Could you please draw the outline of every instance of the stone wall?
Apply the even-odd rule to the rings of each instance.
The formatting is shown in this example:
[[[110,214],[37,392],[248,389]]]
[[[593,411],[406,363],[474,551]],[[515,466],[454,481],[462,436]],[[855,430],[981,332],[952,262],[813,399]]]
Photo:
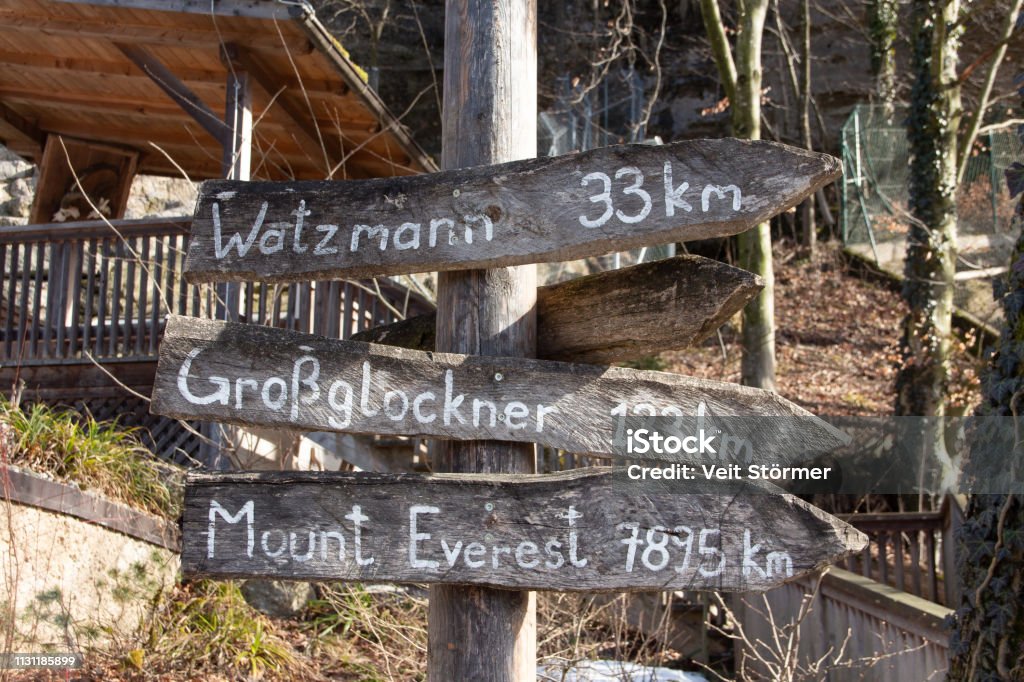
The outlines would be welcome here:
[[[78,651],[85,647],[133,637],[142,620],[148,616],[156,594],[173,586],[179,566],[178,554],[168,550],[72,517],[14,503],[0,503],[0,587],[0,622],[4,633],[14,632],[13,651]]]
[[[36,178],[35,166],[23,160],[0,145],[0,226],[9,225],[21,225],[26,224],[35,190]]]

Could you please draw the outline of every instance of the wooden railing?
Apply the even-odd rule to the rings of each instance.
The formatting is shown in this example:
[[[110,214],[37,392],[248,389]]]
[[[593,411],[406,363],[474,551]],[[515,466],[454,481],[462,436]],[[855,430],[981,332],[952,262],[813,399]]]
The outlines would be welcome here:
[[[796,665],[805,673],[797,677],[842,682],[860,680],[903,682],[945,679],[949,635],[943,621],[953,610],[848,571],[832,568],[824,578],[801,623],[799,619],[805,598],[814,594],[816,576],[802,578],[760,595],[737,596],[732,606],[745,639],[737,647],[745,679],[772,679],[771,666]]]
[[[191,285],[182,276],[190,217],[105,223],[100,221],[0,228],[0,265],[4,274],[0,286],[0,364],[52,364],[92,359],[153,359],[167,313],[245,321],[340,338],[429,309],[427,301],[386,280],[358,282],[302,282],[286,284]]]
[[[960,520],[960,508],[952,498],[947,498],[939,511],[840,515],[841,518],[869,536],[869,543],[858,556],[850,556],[845,561],[845,569],[939,604],[955,605],[957,599],[954,575],[954,534]]]

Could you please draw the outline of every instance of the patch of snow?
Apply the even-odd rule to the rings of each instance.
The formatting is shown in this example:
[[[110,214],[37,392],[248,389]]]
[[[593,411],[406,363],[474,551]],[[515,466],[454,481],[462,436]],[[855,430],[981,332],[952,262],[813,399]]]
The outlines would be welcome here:
[[[549,663],[538,666],[537,675],[538,682],[709,682],[701,673],[683,671],[660,667],[643,666],[635,663],[604,660],[579,661],[566,670],[564,663]]]

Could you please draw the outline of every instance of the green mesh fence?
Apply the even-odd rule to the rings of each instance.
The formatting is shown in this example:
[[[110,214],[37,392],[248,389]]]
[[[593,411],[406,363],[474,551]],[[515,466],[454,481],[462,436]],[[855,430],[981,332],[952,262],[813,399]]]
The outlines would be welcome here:
[[[903,121],[906,115],[899,111],[890,119],[886,119],[880,106],[857,105],[842,128],[841,139],[844,168],[841,197],[841,223],[844,242],[848,249],[874,260],[886,270],[902,274],[908,219],[907,179],[909,168],[909,150]],[[1012,162],[1024,157],[1024,149],[1011,128],[981,135],[972,150],[958,194],[958,252],[956,305],[987,322],[998,324],[999,310],[992,302],[990,278],[1005,269],[1015,236],[1007,233],[1014,206],[1003,180],[1003,173]]]

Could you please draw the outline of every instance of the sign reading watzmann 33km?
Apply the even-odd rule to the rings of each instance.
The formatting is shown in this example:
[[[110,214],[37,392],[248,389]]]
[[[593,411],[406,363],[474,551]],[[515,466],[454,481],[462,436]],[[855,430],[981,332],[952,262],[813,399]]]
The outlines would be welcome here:
[[[768,391],[667,373],[539,360],[432,353],[352,341],[342,341],[255,325],[170,316],[162,343],[152,402],[153,412],[185,419],[201,418],[232,423],[311,430],[400,435],[420,435],[463,440],[489,439],[537,443],[574,452],[612,456],[626,454],[614,444],[625,439],[615,431],[623,416],[642,415],[693,417],[699,414],[791,417],[762,420],[757,432],[749,434],[757,451],[772,458],[765,463],[791,462],[803,455],[831,450],[845,441],[841,433],[796,405]]]
[[[569,260],[631,248],[737,234],[794,205],[841,174],[839,162],[833,157],[768,142],[723,139],[686,141],[662,146],[631,145],[602,148],[583,153],[407,177],[364,180],[276,183],[208,180],[202,186],[193,224],[185,271],[189,281],[277,281],[388,275]]]

